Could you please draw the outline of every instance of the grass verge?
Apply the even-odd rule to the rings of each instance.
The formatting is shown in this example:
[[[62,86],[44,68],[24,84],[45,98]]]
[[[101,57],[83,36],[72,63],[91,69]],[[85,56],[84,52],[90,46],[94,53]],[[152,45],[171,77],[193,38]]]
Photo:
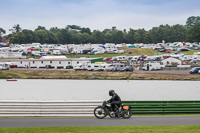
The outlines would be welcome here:
[[[26,128],[0,128],[0,133],[196,133],[200,132],[200,125],[192,125],[188,126],[126,126],[108,127],[44,127]]]
[[[100,79],[104,80],[108,79],[119,80],[128,80],[126,79],[135,80],[200,80],[200,75],[179,75],[167,73],[154,73],[134,72],[108,72],[100,71],[102,72],[94,71],[77,71],[69,70],[71,71],[63,70],[33,70],[23,69],[21,70],[6,70],[0,71],[0,79],[9,79],[13,78],[22,79]]]

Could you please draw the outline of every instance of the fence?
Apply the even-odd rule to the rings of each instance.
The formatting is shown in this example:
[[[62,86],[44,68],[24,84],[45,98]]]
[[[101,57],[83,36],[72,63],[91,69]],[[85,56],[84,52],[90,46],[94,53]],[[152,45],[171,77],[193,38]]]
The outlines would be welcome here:
[[[40,102],[34,101],[0,101],[0,116],[93,116],[93,112],[94,108],[102,104],[102,101],[58,101],[38,101]]]
[[[200,114],[200,101],[123,101],[124,104],[130,105],[133,112],[133,114]]]
[[[0,101],[0,116],[93,116],[93,112],[94,108],[102,104],[103,101],[50,101]],[[130,105],[133,112],[133,116],[135,114],[147,115],[145,114],[200,114],[200,101],[123,101],[124,104]]]

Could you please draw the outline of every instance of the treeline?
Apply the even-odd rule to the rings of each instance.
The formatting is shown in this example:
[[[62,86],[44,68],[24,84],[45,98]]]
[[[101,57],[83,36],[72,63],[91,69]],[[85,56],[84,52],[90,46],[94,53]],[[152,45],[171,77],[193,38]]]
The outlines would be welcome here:
[[[106,29],[102,31],[97,30],[91,31],[90,28],[83,28],[79,26],[75,25],[69,25],[64,28],[60,28],[54,27],[48,30],[42,26],[38,26],[38,28],[33,31],[32,30],[24,29],[22,30],[19,24],[15,25],[12,29],[9,30],[13,32],[5,37],[10,40],[10,43],[27,43],[38,42],[42,44],[46,43],[53,44],[68,44],[101,43],[131,43],[129,44],[138,43],[161,43],[163,39],[166,42],[182,42],[186,41],[191,42],[200,42],[200,17],[196,17],[192,16],[187,19],[186,25],[179,25],[179,24],[171,26],[169,25],[161,25],[158,27],[154,27],[150,30],[140,29],[135,30],[130,28],[127,32],[124,28],[124,30],[118,30],[115,26],[110,29]],[[6,32],[0,27],[0,37]]]

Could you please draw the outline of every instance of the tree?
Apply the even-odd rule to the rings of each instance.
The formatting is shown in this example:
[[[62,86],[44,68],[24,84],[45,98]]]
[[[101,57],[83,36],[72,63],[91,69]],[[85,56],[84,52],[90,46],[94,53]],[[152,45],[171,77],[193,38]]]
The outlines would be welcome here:
[[[81,30],[81,27],[76,25],[67,25],[67,29],[69,27],[71,29]]]
[[[113,39],[114,43],[124,43],[125,41],[124,37],[124,33],[122,31],[118,30],[119,31],[114,31],[113,35]]]
[[[136,43],[148,43],[146,41],[147,35],[147,31],[146,31],[143,29],[140,29],[136,30],[136,31],[134,35],[134,38]]]
[[[46,28],[42,26],[38,26],[35,30],[35,31],[40,30],[46,30]]]
[[[22,30],[22,32],[24,36],[23,43],[30,43],[35,42],[35,35],[33,31],[32,30],[28,30],[24,29],[26,30]]]
[[[81,28],[81,33],[88,33],[90,36],[92,34],[90,29],[88,28]]]
[[[200,23],[196,23],[194,26],[189,29],[187,36],[187,41],[194,42],[200,42]]]
[[[48,42],[49,38],[48,33],[48,31],[44,30],[37,30],[34,32],[35,36],[35,41],[43,44]]]
[[[21,32],[17,32],[13,34],[12,33],[12,37],[11,35],[9,39],[11,43],[18,43],[16,44],[26,43],[25,40],[25,35]]]
[[[2,38],[3,34],[7,33],[6,32],[3,28],[0,28],[0,41]]]
[[[127,43],[129,43],[133,44],[135,42],[134,35],[136,31],[130,28],[130,29],[126,36],[125,37]]]
[[[188,18],[186,22],[186,23],[188,26],[192,26],[196,24],[198,22],[200,22],[200,16],[194,17],[196,16],[192,16]]]
[[[87,33],[83,33],[81,36],[81,43],[90,43],[91,42],[91,38],[89,34]]]
[[[115,31],[116,30],[116,26],[113,26],[112,29],[112,31]]]
[[[187,29],[183,26],[181,25],[176,24],[178,25],[173,25],[171,28],[171,37],[170,35],[171,39],[170,37],[171,41],[172,42],[182,42],[186,40]]]
[[[61,41],[63,37],[61,31],[62,30],[56,27],[51,27],[53,28],[49,28],[51,29],[49,30],[52,35],[53,33],[54,38],[53,36],[54,39],[52,39],[53,41],[51,43],[55,41],[55,43],[59,43],[57,44],[61,43]]]
[[[172,41],[171,36],[172,38],[171,31],[171,27],[168,25],[161,25],[158,27],[153,27],[149,32],[149,34],[150,42],[155,43],[161,43],[163,39],[164,40],[166,41],[164,42],[168,42]]]
[[[114,42],[113,39],[112,31],[108,31],[104,34],[105,38],[105,42],[108,43],[113,43]]]
[[[92,43],[104,43],[104,34],[101,32],[97,30],[94,30],[92,33]]]
[[[17,33],[21,31],[22,29],[19,24],[15,25],[14,25],[12,29],[9,30],[13,32],[13,33]]]

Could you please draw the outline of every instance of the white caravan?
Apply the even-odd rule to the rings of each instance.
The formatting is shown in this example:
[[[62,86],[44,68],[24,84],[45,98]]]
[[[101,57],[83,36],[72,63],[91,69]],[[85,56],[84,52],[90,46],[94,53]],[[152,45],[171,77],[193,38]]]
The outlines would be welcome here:
[[[150,63],[146,63],[142,69],[143,70],[149,71],[156,70],[160,70],[161,68],[161,67],[160,63],[154,62],[148,62]]]

